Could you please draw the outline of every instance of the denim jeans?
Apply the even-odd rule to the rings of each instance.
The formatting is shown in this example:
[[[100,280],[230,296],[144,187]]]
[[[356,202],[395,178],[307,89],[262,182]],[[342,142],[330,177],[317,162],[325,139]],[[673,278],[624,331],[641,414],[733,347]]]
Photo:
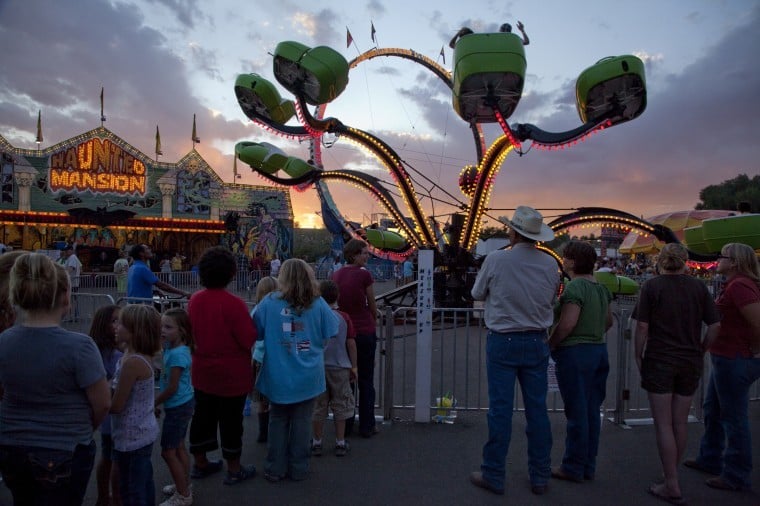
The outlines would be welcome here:
[[[698,463],[715,474],[720,474],[725,481],[737,487],[748,489],[751,485],[752,459],[752,448],[748,409],[750,387],[760,376],[760,359],[752,358],[729,358],[711,355],[712,369],[703,406],[704,416],[705,432],[701,440]]]
[[[575,478],[593,477],[595,472],[601,425],[600,409],[606,395],[606,383],[609,371],[608,354],[606,344],[578,344],[557,348],[552,355],[556,363],[556,375],[559,388],[563,401],[565,415],[567,419],[565,449],[561,467],[565,473]]]
[[[302,480],[307,477],[310,455],[311,422],[315,398],[297,403],[289,404],[279,404],[270,402],[268,434],[268,450],[265,465],[265,472],[270,475],[278,477],[290,476],[292,480]]]
[[[360,433],[366,433],[372,431],[375,426],[375,413],[374,409],[375,401],[374,373],[377,338],[375,334],[357,334],[355,339],[357,348],[357,358],[358,374],[357,383],[359,398],[359,429]]]
[[[533,485],[545,485],[550,477],[550,457],[552,438],[550,423],[546,407],[547,385],[547,370],[549,354],[546,331],[503,333],[488,331],[486,354],[489,399],[488,424],[489,438],[483,448],[483,460],[481,466],[484,479],[496,489],[503,489],[505,481],[505,463],[511,438],[515,380],[519,381],[524,402],[527,425],[529,478]]]
[[[15,504],[42,506],[65,506],[82,504],[93,466],[96,452],[96,442],[92,441],[89,445],[77,445],[73,452],[61,450],[24,446],[0,445],[0,468],[5,482],[12,494]]]
[[[155,502],[155,487],[153,477],[152,454],[153,442],[136,450],[125,452],[115,450],[116,461],[119,466],[121,495],[124,506],[153,506]]]

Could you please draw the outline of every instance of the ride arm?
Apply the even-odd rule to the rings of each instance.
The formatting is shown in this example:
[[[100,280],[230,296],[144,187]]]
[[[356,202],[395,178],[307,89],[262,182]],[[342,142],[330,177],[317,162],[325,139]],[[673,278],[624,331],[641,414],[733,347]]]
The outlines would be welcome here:
[[[659,224],[653,226],[652,236],[653,234],[657,239],[666,243],[679,243],[681,242],[672,230],[669,227]],[[717,261],[719,254],[702,254],[691,251],[687,248],[689,260],[700,262],[706,262]]]
[[[572,141],[592,131],[601,124],[598,122],[588,122],[574,129],[563,132],[550,132],[543,130],[532,124],[515,124],[512,129],[518,139],[522,142],[527,140],[531,140],[540,144],[551,145],[561,145]]]

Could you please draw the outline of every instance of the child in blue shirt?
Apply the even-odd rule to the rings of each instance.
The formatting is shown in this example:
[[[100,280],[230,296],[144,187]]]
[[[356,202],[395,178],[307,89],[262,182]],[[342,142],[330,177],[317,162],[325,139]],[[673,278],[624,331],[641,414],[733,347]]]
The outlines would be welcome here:
[[[193,500],[190,479],[190,457],[185,445],[185,439],[188,427],[194,411],[194,392],[191,382],[191,354],[194,344],[189,316],[184,309],[172,308],[163,313],[161,320],[161,336],[164,342],[163,367],[160,379],[160,394],[155,398],[156,411],[159,415],[159,405],[164,403],[165,415],[161,438],[162,456],[168,467],[175,483],[163,487],[163,492],[171,497],[160,506],[191,505]]]

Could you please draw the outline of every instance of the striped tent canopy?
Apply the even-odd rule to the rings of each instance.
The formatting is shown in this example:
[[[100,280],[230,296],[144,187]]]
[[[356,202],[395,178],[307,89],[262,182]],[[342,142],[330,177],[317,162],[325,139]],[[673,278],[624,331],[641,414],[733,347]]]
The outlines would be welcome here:
[[[687,210],[685,211],[678,211],[661,214],[645,219],[650,223],[663,225],[669,227],[682,242],[684,240],[683,231],[686,228],[699,225],[705,219],[724,217],[736,214],[736,211],[722,210]],[[638,253],[651,254],[658,253],[664,244],[653,236],[655,235],[647,234],[640,235],[637,231],[632,231],[626,236],[618,249],[620,253],[627,254],[634,254]]]

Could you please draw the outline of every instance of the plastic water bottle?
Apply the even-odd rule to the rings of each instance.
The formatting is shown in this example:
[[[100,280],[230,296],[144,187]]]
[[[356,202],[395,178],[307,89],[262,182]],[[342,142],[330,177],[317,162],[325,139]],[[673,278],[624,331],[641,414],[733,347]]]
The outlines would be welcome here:
[[[251,400],[248,398],[246,398],[244,407],[243,411],[243,415],[246,416],[250,416],[251,414]]]

